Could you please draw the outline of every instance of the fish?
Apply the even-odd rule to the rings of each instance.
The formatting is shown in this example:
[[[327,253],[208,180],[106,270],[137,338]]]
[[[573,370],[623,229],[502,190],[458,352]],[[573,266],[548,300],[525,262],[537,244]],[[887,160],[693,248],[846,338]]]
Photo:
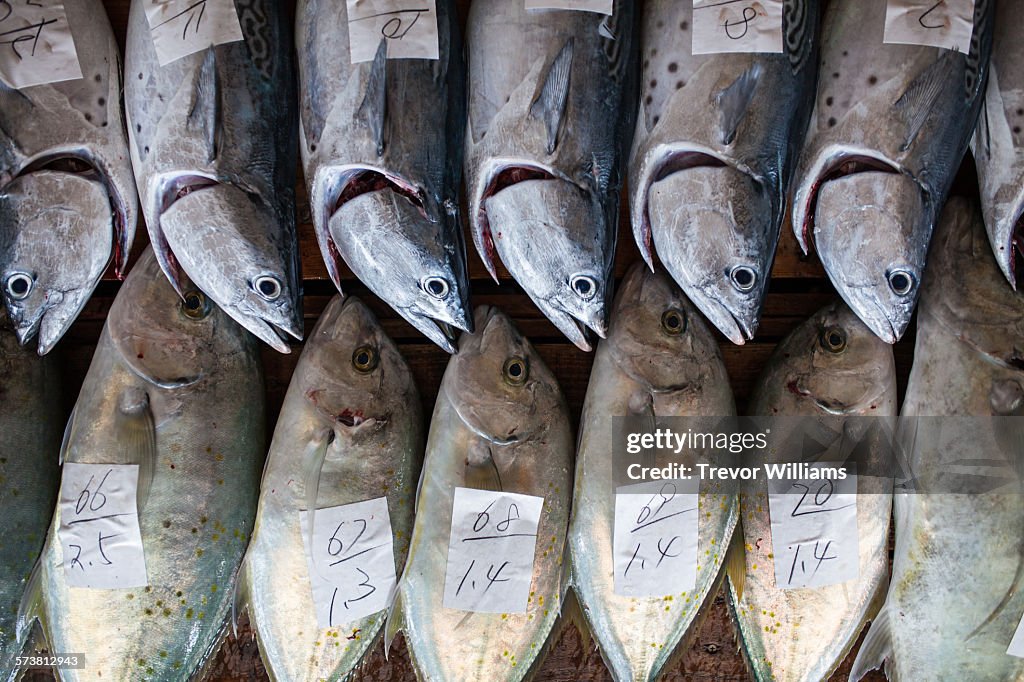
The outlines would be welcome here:
[[[888,583],[888,544],[892,499],[892,479],[876,475],[887,471],[886,437],[895,429],[897,405],[895,366],[891,346],[876,336],[842,300],[827,305],[790,333],[774,350],[756,385],[748,407],[749,414],[767,418],[774,442],[789,442],[790,434],[811,433],[810,422],[819,427],[825,450],[841,460],[853,442],[870,444],[872,456],[857,472],[856,524],[859,561],[857,579],[823,586],[782,589],[776,584],[767,480],[743,481],[740,498],[745,568],[742,580],[730,582],[729,605],[735,621],[744,658],[754,680],[816,681],[829,679],[855,644],[861,631],[880,608]],[[783,453],[779,461],[793,461],[794,452]],[[818,461],[834,461],[822,452]]]
[[[63,406],[62,379],[57,354],[41,357],[21,346],[4,311],[0,307],[0,403],[4,406],[0,414],[0,517],[0,663],[0,681],[12,682],[20,677],[15,658],[23,653],[25,642],[17,640],[16,631],[18,609],[37,558],[41,553],[52,510],[56,501],[60,474],[58,461],[65,417]]]
[[[609,438],[614,417],[632,416],[640,418],[695,417],[725,418],[736,415],[733,396],[719,346],[695,307],[665,273],[652,272],[639,262],[628,271],[613,303],[609,336],[598,345],[584,403],[577,452],[573,510],[569,534],[571,585],[582,611],[587,631],[592,634],[615,681],[656,681],[688,647],[721,584],[726,553],[740,514],[735,493],[703,487],[699,504],[710,513],[698,522],[697,556],[706,559],[698,562],[696,586],[686,594],[651,597],[625,597],[614,592],[613,537],[615,518],[613,439]]]
[[[465,77],[460,30],[454,0],[443,0],[436,4],[440,59],[388,59],[389,40],[382,39],[372,62],[351,64],[348,33],[347,3],[324,0],[302,0],[297,9],[296,46],[299,55],[300,143],[314,226],[327,270],[340,292],[343,261],[374,292],[418,330],[449,353],[455,350],[453,329],[471,331],[466,250],[459,212],[459,196],[465,123]]]
[[[161,66],[146,16],[147,0],[132,0],[129,16],[125,65],[125,99],[132,161],[151,244],[160,266],[177,291],[184,296],[186,277],[240,325],[282,354],[290,351],[282,335],[302,339],[303,327],[294,192],[298,150],[291,33],[285,6],[270,0],[238,0],[234,4],[244,40],[213,46]]]
[[[148,586],[110,590],[69,586],[60,536],[61,508],[57,504],[41,558],[33,574],[18,620],[21,633],[38,620],[50,652],[84,652],[86,668],[57,670],[62,682],[102,679],[112,682],[147,680],[185,680],[202,669],[225,634],[234,581],[254,523],[260,474],[265,453],[263,372],[256,341],[186,279],[183,300],[167,281],[148,246],[115,297],[66,431],[60,457],[67,472],[67,463],[138,465],[138,512]]]
[[[618,197],[635,119],[638,72],[637,12],[632,2],[616,1],[610,17],[586,11],[526,10],[523,3],[483,0],[471,4],[467,25],[468,99],[465,168],[470,228],[480,258],[496,281],[499,260],[550,321],[579,348],[589,352],[588,328],[601,338],[606,334],[618,216]]]
[[[805,254],[814,246],[827,274],[842,298],[879,337],[893,344],[904,335],[917,302],[931,234],[970,139],[981,108],[991,52],[994,4],[989,0],[974,2],[973,34],[964,52],[917,45],[882,44],[887,2],[883,0],[830,3],[824,19],[817,99],[797,169],[791,224]]]
[[[325,310],[304,347],[284,401],[263,476],[255,528],[239,583],[239,614],[247,610],[267,670],[272,680],[345,680],[379,641],[387,611],[327,628],[318,627],[305,550],[308,528],[300,522],[300,510],[321,509],[386,496],[394,540],[395,572],[402,571],[412,531],[415,490],[423,454],[424,430],[419,397],[409,366],[364,303],[357,298],[336,296]],[[360,545],[348,544],[354,552]]]
[[[83,0],[64,4],[82,74],[78,79],[17,89],[0,86],[0,286],[9,321],[23,345],[37,338],[37,350],[42,356],[52,350],[79,315],[111,261],[119,278],[126,272],[138,215],[138,201],[121,107],[122,74],[120,52],[101,0]]]
[[[819,3],[815,0],[787,2],[783,15],[784,53],[692,54],[693,4],[659,0],[644,7],[642,35],[642,69],[640,107],[629,166],[630,208],[634,237],[644,259],[654,269],[654,253],[691,300],[714,325],[736,345],[753,338],[757,328],[788,199],[789,186],[813,106],[818,64]]]
[[[898,438],[905,461],[895,497],[895,546],[891,581],[884,605],[865,638],[849,675],[854,682],[883,663],[889,680],[936,679],[1018,680],[1024,678],[1024,659],[1008,655],[1007,649],[1024,612],[1024,593],[1019,589],[1024,569],[1023,440],[1020,418],[1024,413],[1024,373],[1019,357],[1024,338],[1024,295],[1009,288],[988,244],[983,216],[974,201],[953,196],[942,213],[931,248],[918,313],[914,359],[901,412]]]
[[[434,408],[418,490],[412,542],[385,631],[385,647],[389,647],[397,632],[402,632],[419,680],[453,681],[474,679],[513,682],[528,679],[538,668],[559,618],[566,575],[563,558],[572,491],[573,436],[565,399],[552,372],[507,316],[495,307],[478,306],[474,313],[475,333],[460,335],[458,353],[448,361]],[[525,612],[500,614],[456,610],[442,606],[455,490],[462,487],[544,497],[538,528],[529,601]]]

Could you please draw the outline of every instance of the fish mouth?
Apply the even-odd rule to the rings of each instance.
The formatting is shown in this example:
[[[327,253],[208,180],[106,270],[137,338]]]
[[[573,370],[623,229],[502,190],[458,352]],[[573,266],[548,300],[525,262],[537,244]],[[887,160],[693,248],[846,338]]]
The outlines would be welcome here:
[[[565,311],[555,302],[536,299],[535,303],[545,315],[558,329],[564,335],[582,351],[589,352],[594,350],[589,338],[589,330],[602,339],[607,337],[607,324],[603,315],[589,322],[583,320]]]
[[[471,332],[472,324],[464,322],[460,325],[453,324],[449,322],[431,317],[420,312],[409,309],[398,309],[403,318],[434,343],[450,354],[454,354],[458,352],[457,346],[458,330]]]
[[[754,338],[758,326],[759,320],[756,314],[749,318],[739,315],[723,302],[710,295],[687,287],[686,292],[691,301],[712,324],[735,345],[743,345]]]
[[[375,430],[386,426],[389,422],[389,417],[385,415],[375,416],[364,416],[361,411],[353,411],[346,408],[342,412],[335,416],[335,423],[346,429],[348,432],[357,432],[367,430]]]

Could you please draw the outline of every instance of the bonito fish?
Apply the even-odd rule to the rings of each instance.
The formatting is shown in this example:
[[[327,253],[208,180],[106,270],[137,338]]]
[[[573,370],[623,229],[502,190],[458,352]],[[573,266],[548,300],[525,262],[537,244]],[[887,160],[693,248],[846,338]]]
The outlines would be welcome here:
[[[347,4],[339,0],[305,0],[298,5],[297,47],[300,57],[301,147],[315,229],[328,270],[339,290],[342,259],[363,282],[421,332],[450,353],[455,351],[454,340],[447,326],[469,331],[471,325],[466,255],[458,211],[458,196],[465,125],[465,78],[460,36],[454,0],[436,2],[440,59],[388,59],[388,42],[383,39],[372,62],[351,64]]]
[[[915,45],[882,44],[887,0],[829,3],[822,34],[822,51],[817,100],[799,165],[793,207],[793,228],[805,253],[814,245],[828,275],[841,296],[874,333],[891,344],[903,336],[915,307],[932,230],[971,136],[981,106],[992,40],[993,8],[991,0],[977,0],[974,5],[973,35],[961,51]],[[930,23],[950,20],[937,14],[926,19]]]
[[[38,617],[51,652],[84,652],[86,668],[58,670],[61,680],[156,681],[189,679],[210,657],[225,630],[235,576],[245,550],[255,517],[259,476],[264,452],[264,387],[256,342],[186,280],[181,280],[184,300],[169,286],[149,248],[127,278],[112,307],[69,424],[62,453],[64,463],[138,465],[139,520],[148,586],[123,589],[98,589],[68,586],[67,570],[80,570],[65,556],[59,535],[62,509],[58,506],[21,620],[22,630]]]
[[[367,307],[356,298],[335,298],[324,312],[306,344],[294,374],[278,422],[264,474],[255,531],[246,556],[239,589],[243,604],[248,608],[265,665],[272,679],[293,682],[345,679],[379,640],[385,621],[385,610],[358,620],[340,620],[327,629],[318,626],[304,540],[310,527],[300,521],[300,510],[320,509],[386,497],[394,540],[395,571],[401,572],[411,536],[415,489],[422,457],[424,436],[419,396],[409,369],[394,343],[387,337]],[[356,558],[366,547],[352,532],[333,548],[339,559]],[[368,592],[359,587],[357,596]]]
[[[858,470],[857,510],[858,578],[837,584],[787,589],[778,587],[774,565],[775,547],[772,540],[767,481],[744,482],[740,500],[746,568],[740,595],[737,586],[730,581],[730,606],[738,625],[741,648],[755,680],[814,682],[828,679],[856,642],[861,630],[877,611],[884,597],[888,576],[888,539],[892,502],[891,479],[877,476],[873,466]],[[816,422],[828,438],[839,433],[838,448],[828,450],[839,457],[846,455],[843,439],[872,443],[877,458],[865,463],[886,466],[885,434],[891,434],[897,412],[895,367],[891,347],[872,333],[843,302],[835,302],[817,312],[779,344],[757,384],[748,410],[752,415],[784,418],[770,423],[774,439],[789,440],[779,430],[806,430],[808,422]],[[782,451],[780,461],[792,461],[799,453]],[[874,416],[885,422],[876,425]]]
[[[605,336],[618,217],[618,194],[634,125],[637,60],[636,11],[632,2],[615,1],[613,15],[607,17],[591,12],[559,10],[526,10],[523,2],[481,0],[471,5],[467,31],[469,119],[466,141],[466,180],[473,238],[483,263],[495,278],[498,259],[557,328],[583,350],[591,350],[585,328]]]
[[[728,417],[736,414],[731,389],[718,345],[693,305],[664,274],[654,274],[639,263],[629,271],[615,300],[608,338],[599,344],[583,410],[577,460],[573,516],[570,528],[571,582],[588,625],[615,680],[635,682],[655,680],[685,647],[720,585],[727,550],[738,519],[738,504],[734,493],[705,486],[700,495],[700,516],[698,526],[696,586],[685,593],[643,597],[623,596],[615,592],[615,569],[612,559],[615,513],[613,443],[611,436],[613,417],[631,416],[651,420],[667,417]]]
[[[789,183],[812,108],[818,63],[816,41],[819,19],[818,0],[788,2],[782,20],[784,53],[692,54],[693,6],[690,2],[658,0],[645,6],[643,20],[641,102],[630,165],[631,210],[635,239],[645,259],[653,269],[654,252],[690,299],[734,344],[754,338],[785,211]]]
[[[64,6],[83,76],[79,79],[17,89],[0,86],[0,286],[11,324],[23,345],[38,335],[38,354],[45,354],[55,346],[83,308],[112,258],[118,274],[124,274],[135,231],[138,204],[121,110],[121,76],[119,48],[100,0],[67,0]]]
[[[460,682],[474,680],[517,682],[528,678],[539,665],[560,612],[564,580],[563,554],[571,499],[572,435],[566,403],[552,373],[508,318],[494,307],[482,306],[475,309],[475,333],[461,336],[457,355],[449,360],[434,410],[416,503],[416,517],[411,546],[387,629],[387,645],[401,629],[421,680]],[[537,533],[528,609],[521,613],[480,613],[443,607],[455,488],[470,488],[544,497]],[[502,569],[489,569],[488,577],[498,578]]]
[[[237,0],[234,4],[244,40],[210,47],[161,66],[146,15],[148,0],[133,0],[128,25],[125,98],[133,163],[150,238],[158,263],[180,295],[184,295],[186,277],[243,327],[282,353],[290,351],[277,330],[301,339],[303,332],[294,203],[297,139],[292,47],[285,6],[272,0]],[[189,21],[201,21],[201,16],[185,17]]]
[[[1024,452],[1020,415],[1024,414],[1024,376],[1019,353],[1024,341],[1024,295],[1009,289],[991,253],[978,207],[956,197],[945,207],[930,254],[930,261],[923,288],[912,369],[901,414],[901,435],[906,448],[908,472],[916,488],[895,496],[896,543],[892,579],[884,605],[860,649],[849,679],[856,680],[884,662],[889,680],[959,680],[1014,681],[1024,679],[1024,659],[1008,655],[1007,649],[1024,612],[1024,593],[1020,589],[1024,565],[1024,487],[1021,482]]]

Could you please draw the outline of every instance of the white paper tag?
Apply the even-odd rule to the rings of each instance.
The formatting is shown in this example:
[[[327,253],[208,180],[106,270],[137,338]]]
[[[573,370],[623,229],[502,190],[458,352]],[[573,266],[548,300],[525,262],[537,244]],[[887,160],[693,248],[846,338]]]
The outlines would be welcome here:
[[[145,586],[148,581],[138,516],[137,491],[139,467],[135,465],[105,465],[72,463],[64,463],[61,483],[59,538],[62,546],[66,581],[72,587],[115,589]]]
[[[780,53],[784,52],[783,31],[783,0],[693,0],[692,54],[737,53]]]
[[[350,53],[352,64],[373,61],[382,39],[387,41],[387,58],[410,58],[439,59],[438,21],[435,0],[346,0],[347,4]]]
[[[652,482],[620,487],[615,493],[614,552],[614,592],[619,595],[637,597],[660,597],[693,589],[696,585],[698,530],[698,480]]]
[[[308,511],[299,512],[318,625],[322,628],[330,628],[352,622],[386,609],[391,601],[396,585],[395,565],[392,530],[386,496],[372,500],[317,510],[314,516],[313,541],[308,541]]]
[[[612,16],[614,0],[525,0],[525,7],[527,10],[536,9],[561,9],[594,12]]]
[[[217,45],[244,40],[233,0],[147,0],[146,14],[159,63],[163,66],[186,56]]]
[[[1024,658],[1024,619],[1021,620],[1012,638],[1006,653],[1019,658]]]
[[[807,478],[796,481],[769,481],[769,505],[776,585],[781,589],[816,587],[844,582],[858,578],[859,571],[859,555],[856,506],[857,476],[849,473],[846,478]],[[829,467],[841,468],[842,464],[818,462],[810,465],[811,470]]]
[[[521,613],[526,611],[531,587],[539,521],[545,498],[526,495],[464,488],[455,488],[451,533],[448,554],[443,605],[447,608],[486,613]]]
[[[888,0],[887,5],[883,43],[891,44],[906,44],[939,47],[964,53],[968,53],[972,34],[975,0]]]
[[[82,73],[71,31],[63,3],[50,0],[20,0],[0,2],[0,77],[7,84],[15,89],[82,78]]]

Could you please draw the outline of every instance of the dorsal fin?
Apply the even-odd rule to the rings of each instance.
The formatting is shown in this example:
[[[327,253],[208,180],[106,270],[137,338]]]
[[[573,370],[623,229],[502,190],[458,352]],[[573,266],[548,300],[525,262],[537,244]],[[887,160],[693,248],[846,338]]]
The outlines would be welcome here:
[[[384,153],[384,139],[386,108],[386,80],[387,40],[382,38],[371,66],[364,97],[357,113],[363,120],[369,128],[376,144],[378,157]]]
[[[219,85],[217,76],[215,50],[211,47],[207,51],[199,70],[196,75],[195,81],[193,106],[189,114],[188,127],[201,129],[203,137],[206,142],[208,160],[213,161],[217,156],[217,144],[221,113]]]
[[[547,134],[547,153],[552,155],[557,145],[558,130],[565,112],[568,95],[573,55],[573,39],[569,38],[553,61],[547,75],[543,88],[531,107],[531,115],[536,118],[540,118],[544,122]]]
[[[720,113],[720,124],[721,140],[723,144],[731,144],[735,138],[739,126],[745,117],[753,98],[761,77],[763,70],[760,63],[755,63],[716,96],[716,104]]]
[[[895,108],[907,127],[906,136],[900,151],[906,151],[914,141],[930,115],[955,65],[953,57],[957,53],[951,50],[942,50],[943,54],[916,77],[895,103]]]

